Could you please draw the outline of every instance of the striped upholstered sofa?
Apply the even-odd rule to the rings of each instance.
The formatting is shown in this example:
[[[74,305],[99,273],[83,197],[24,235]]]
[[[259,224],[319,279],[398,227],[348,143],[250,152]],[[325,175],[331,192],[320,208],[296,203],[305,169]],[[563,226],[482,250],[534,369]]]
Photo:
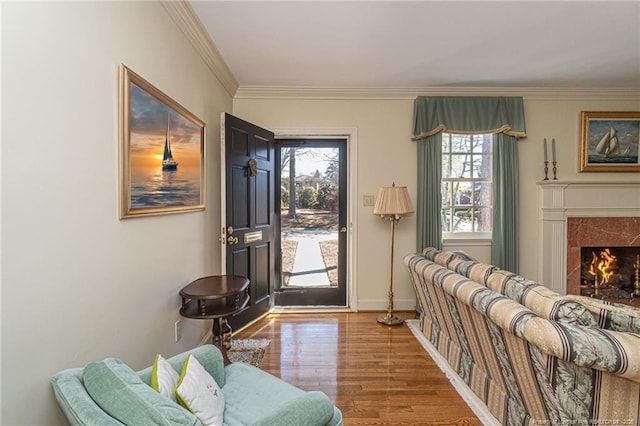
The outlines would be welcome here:
[[[420,329],[426,339],[459,377],[483,403],[496,420],[503,425],[637,425],[640,412],[640,311],[601,303],[596,306],[562,296],[537,283],[491,265],[480,263],[461,253],[444,252],[428,247],[422,254],[407,255],[405,259],[421,308]]]

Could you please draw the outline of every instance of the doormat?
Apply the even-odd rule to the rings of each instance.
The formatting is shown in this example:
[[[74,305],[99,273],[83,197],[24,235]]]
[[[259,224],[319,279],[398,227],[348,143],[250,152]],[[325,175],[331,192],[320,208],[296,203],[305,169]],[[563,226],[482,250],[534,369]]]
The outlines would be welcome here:
[[[271,341],[268,339],[238,339],[236,340],[232,340],[232,344],[231,349],[226,353],[232,362],[243,362],[259,368],[261,367],[265,351]]]

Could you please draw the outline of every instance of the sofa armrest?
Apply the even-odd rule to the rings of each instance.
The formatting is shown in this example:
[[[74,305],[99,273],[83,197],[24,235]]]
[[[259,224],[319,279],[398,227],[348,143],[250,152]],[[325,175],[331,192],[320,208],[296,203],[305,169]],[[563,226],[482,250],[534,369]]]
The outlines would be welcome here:
[[[285,406],[267,416],[260,420],[260,426],[296,426],[300,425],[311,426],[323,426],[328,424],[334,415],[334,406],[332,402],[324,392],[314,391],[309,391],[300,397],[291,401]]]
[[[105,413],[94,401],[87,392],[82,381],[83,368],[73,368],[58,372],[52,377],[51,381],[55,397],[63,412],[72,426],[94,425],[98,424],[106,426],[124,426],[122,423]]]

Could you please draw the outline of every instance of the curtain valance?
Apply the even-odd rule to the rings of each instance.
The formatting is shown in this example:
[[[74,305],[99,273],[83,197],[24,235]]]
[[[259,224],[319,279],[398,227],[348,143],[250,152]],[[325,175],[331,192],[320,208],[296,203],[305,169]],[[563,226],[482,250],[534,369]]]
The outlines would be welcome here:
[[[522,97],[477,97],[455,96],[419,96],[414,103],[414,120],[412,141],[419,140],[444,131],[452,133],[468,134],[495,133],[503,133],[516,138],[526,138],[526,132],[523,102]]]

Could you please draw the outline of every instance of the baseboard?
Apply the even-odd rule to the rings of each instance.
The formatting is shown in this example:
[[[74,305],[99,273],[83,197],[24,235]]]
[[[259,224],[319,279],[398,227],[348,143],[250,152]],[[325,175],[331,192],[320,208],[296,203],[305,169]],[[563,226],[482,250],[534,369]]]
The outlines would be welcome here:
[[[388,307],[388,299],[358,299],[358,311],[386,311]],[[393,304],[394,310],[403,311],[415,311],[416,303],[415,297],[410,299],[394,299]]]
[[[465,382],[461,379],[445,359],[421,332],[419,324],[419,320],[413,319],[404,321],[414,335],[438,366],[445,374],[451,383],[459,394],[483,424],[487,426],[501,426],[501,424],[491,413],[483,401],[475,395]]]

